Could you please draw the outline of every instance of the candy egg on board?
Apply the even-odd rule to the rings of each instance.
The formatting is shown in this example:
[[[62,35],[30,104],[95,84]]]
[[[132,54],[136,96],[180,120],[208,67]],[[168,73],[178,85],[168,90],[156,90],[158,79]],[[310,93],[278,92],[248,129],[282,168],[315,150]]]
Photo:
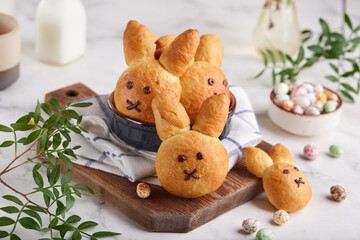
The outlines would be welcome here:
[[[293,98],[300,96],[302,96],[308,93],[306,89],[301,87],[297,88],[291,92],[290,97]]]
[[[289,86],[285,83],[279,83],[279,84],[275,86],[274,91],[275,94],[278,95],[283,94],[287,94],[289,91]]]
[[[320,154],[319,150],[316,146],[311,144],[307,144],[304,148],[303,150],[304,156],[306,159],[311,160],[315,160]]]
[[[305,96],[300,96],[293,98],[293,100],[295,103],[303,108],[306,108],[310,106],[311,102],[309,98],[304,95]]]
[[[244,220],[242,224],[242,227],[245,232],[250,233],[254,233],[258,231],[260,227],[260,224],[258,220],[251,218],[247,218],[249,219]]]
[[[322,85],[320,84],[315,84],[314,89],[314,91],[318,94],[325,92],[324,91],[324,89]]]
[[[282,101],[286,100],[290,100],[290,96],[286,94],[278,94],[280,95],[276,95],[274,99],[276,104],[280,105]]]
[[[313,107],[309,107],[305,109],[305,114],[310,115],[320,115],[320,112],[317,108]]]
[[[151,189],[149,185],[145,183],[139,183],[137,186],[136,190],[137,194],[140,198],[145,198],[149,197],[150,193],[151,193]]]
[[[299,114],[303,114],[305,110],[303,110],[305,109],[298,105],[295,105],[293,109],[292,110],[293,112]]]

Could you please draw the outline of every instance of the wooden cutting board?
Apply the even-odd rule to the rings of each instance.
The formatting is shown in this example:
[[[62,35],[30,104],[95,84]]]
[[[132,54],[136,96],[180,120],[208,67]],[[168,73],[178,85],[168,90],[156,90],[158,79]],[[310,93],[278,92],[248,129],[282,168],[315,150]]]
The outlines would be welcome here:
[[[176,197],[170,194],[160,186],[151,185],[151,195],[146,199],[142,199],[137,196],[136,191],[137,182],[133,183],[122,177],[118,176],[95,169],[82,166],[74,163],[73,168],[73,181],[77,183],[85,184],[93,189],[95,193],[100,194],[99,197],[129,217],[153,232],[188,232],[200,226],[222,214],[252,199],[263,191],[262,185],[262,181],[247,171],[244,161],[240,160],[228,174],[224,183],[217,191],[202,197],[194,199],[184,199]],[[46,94],[45,99],[46,103],[50,97],[56,97],[64,108],[65,103],[95,95],[97,94],[81,83],[78,83]],[[268,153],[272,145],[263,141],[257,146]]]

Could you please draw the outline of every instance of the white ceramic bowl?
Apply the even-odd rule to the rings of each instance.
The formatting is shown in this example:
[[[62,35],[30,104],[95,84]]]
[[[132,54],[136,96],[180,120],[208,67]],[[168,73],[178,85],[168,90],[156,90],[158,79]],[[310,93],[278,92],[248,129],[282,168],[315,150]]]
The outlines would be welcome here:
[[[274,99],[275,95],[273,90],[270,95],[270,104],[268,109],[268,113],[271,120],[277,125],[281,128],[289,132],[297,135],[306,136],[312,136],[324,133],[335,128],[339,123],[342,110],[342,101],[339,95],[337,94],[339,98],[339,104],[337,108],[334,112],[327,113],[323,113],[319,115],[315,115],[297,114],[283,109],[275,103]],[[336,93],[327,88],[323,88],[325,89],[336,94]]]

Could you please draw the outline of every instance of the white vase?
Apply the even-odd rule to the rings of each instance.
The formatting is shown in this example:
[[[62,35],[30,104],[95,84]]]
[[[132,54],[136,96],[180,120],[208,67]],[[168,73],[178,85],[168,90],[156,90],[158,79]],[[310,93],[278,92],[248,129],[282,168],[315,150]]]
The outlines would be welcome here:
[[[264,50],[268,49],[276,53],[279,50],[289,55],[293,55],[299,48],[301,46],[302,40],[301,32],[298,23],[294,1],[290,0],[266,0],[259,19],[254,31],[253,41],[257,50]]]
[[[78,59],[84,54],[86,45],[86,14],[84,6],[80,0],[42,0],[37,7],[36,20],[37,33],[36,42],[36,47],[37,57],[42,61],[53,64],[62,65],[72,62]]]
[[[15,12],[15,0],[0,0],[0,13],[3,13],[9,15],[14,16]]]

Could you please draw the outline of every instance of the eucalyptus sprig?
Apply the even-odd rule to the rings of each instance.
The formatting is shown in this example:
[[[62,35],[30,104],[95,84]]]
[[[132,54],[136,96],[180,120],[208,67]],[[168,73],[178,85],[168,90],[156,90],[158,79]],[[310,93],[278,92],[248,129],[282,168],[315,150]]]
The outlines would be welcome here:
[[[320,17],[319,21],[322,30],[315,44],[304,46],[313,35],[310,30],[303,31],[303,43],[298,52],[297,56],[293,58],[280,51],[276,53],[266,50],[261,52],[263,57],[265,67],[255,78],[260,77],[266,70],[270,70],[272,75],[272,84],[274,85],[285,80],[296,81],[299,73],[306,68],[312,66],[316,63],[322,61],[326,61],[333,73],[323,76],[328,80],[337,84],[337,91],[350,102],[354,102],[354,95],[359,95],[360,91],[360,58],[359,54],[353,54],[359,49],[360,39],[360,25],[354,26],[349,16],[345,12],[343,21],[346,23],[346,28],[341,33],[331,30],[328,23]],[[309,57],[306,57],[305,49],[307,50]],[[276,54],[277,54],[280,61],[276,61]],[[344,34],[348,31],[348,35]]]
[[[84,196],[93,196],[94,192],[87,186],[80,184],[71,185],[72,173],[72,159],[76,159],[75,150],[82,146],[68,147],[71,141],[70,132],[79,133],[87,131],[80,126],[82,118],[73,108],[80,107],[87,107],[92,104],[86,102],[78,103],[67,103],[65,108],[61,108],[58,100],[51,98],[47,101],[51,104],[44,103],[40,104],[38,100],[35,110],[23,116],[9,126],[0,125],[0,132],[13,134],[13,140],[7,140],[0,144],[1,148],[14,147],[14,158],[0,173],[0,183],[14,192],[18,197],[14,195],[6,195],[2,197],[9,201],[9,205],[0,208],[1,211],[5,212],[9,215],[0,217],[0,238],[15,240],[22,239],[15,233],[19,227],[40,232],[48,233],[49,237],[44,239],[63,239],[67,238],[76,240],[86,237],[93,240],[104,237],[119,235],[119,233],[99,231],[91,234],[86,231],[98,225],[95,221],[82,221],[81,217],[77,215],[67,216],[68,212],[74,205],[75,199]],[[31,191],[24,193],[17,190],[3,179],[2,176],[24,165],[32,165],[32,176],[36,186]],[[42,195],[43,201],[37,203],[33,197],[38,194]],[[61,177],[60,173],[61,163],[66,167],[66,173]],[[19,138],[22,132],[28,132],[27,136]],[[25,148],[24,152],[18,153],[19,147]],[[32,152],[36,154],[32,157],[24,157]],[[69,123],[71,118],[77,121],[73,124]],[[29,232],[24,238],[29,240]],[[47,160],[39,160],[43,158]]]

